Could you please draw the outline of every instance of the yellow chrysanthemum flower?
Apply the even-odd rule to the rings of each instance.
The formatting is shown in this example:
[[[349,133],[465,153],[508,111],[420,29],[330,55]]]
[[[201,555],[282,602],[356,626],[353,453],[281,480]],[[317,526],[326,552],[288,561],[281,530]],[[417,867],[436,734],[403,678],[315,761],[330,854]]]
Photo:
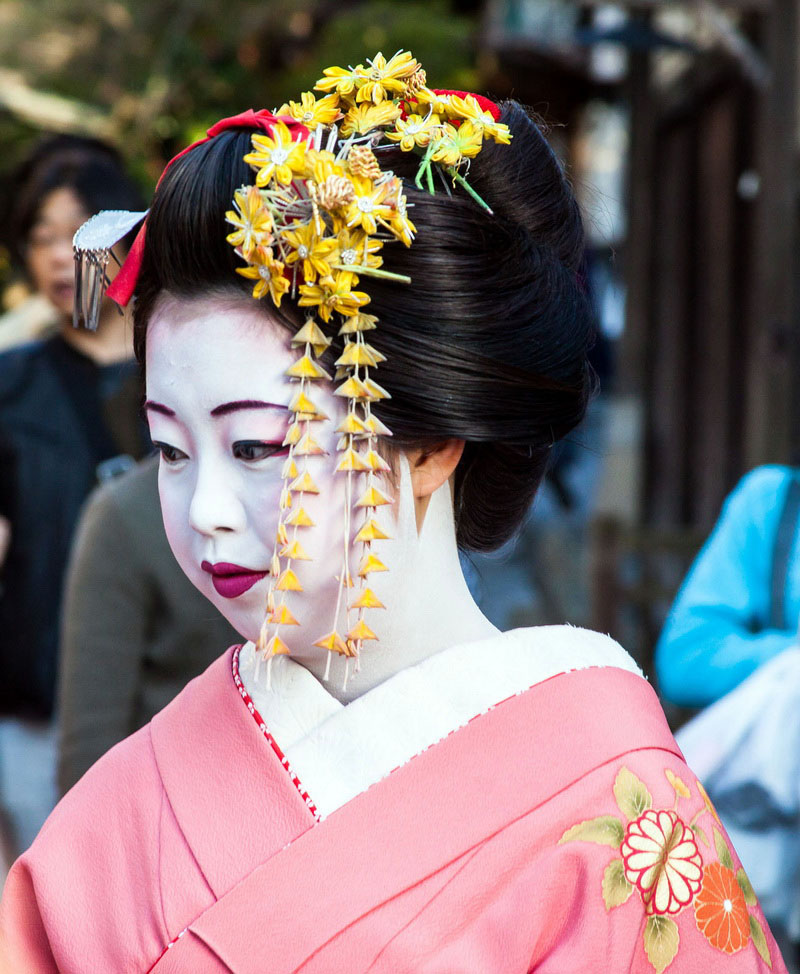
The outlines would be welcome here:
[[[316,232],[312,223],[305,224],[298,222],[282,232],[282,236],[294,250],[286,257],[286,265],[302,262],[302,273],[305,280],[311,283],[316,282],[317,276],[324,277],[331,275],[331,267],[328,259],[337,246],[337,238],[321,238]]]
[[[379,268],[383,263],[383,258],[378,255],[383,245],[381,240],[370,236],[360,229],[349,229],[345,227],[336,235],[336,251],[330,256],[331,263],[347,266],[353,265],[365,267]]]
[[[252,293],[254,298],[260,299],[269,293],[276,307],[280,307],[283,295],[288,291],[290,284],[288,280],[284,275],[284,263],[275,259],[271,248],[259,247],[254,254],[255,259],[248,267],[236,269],[237,273],[246,278],[256,281]]]
[[[253,134],[251,140],[254,151],[244,156],[244,161],[257,170],[256,185],[260,187],[266,186],[274,176],[283,185],[290,184],[295,175],[300,175],[304,172],[306,143],[293,141],[290,129],[282,122],[278,121],[272,127],[273,138],[262,134]]]
[[[475,129],[471,121],[465,120],[458,128],[448,123],[444,124],[442,136],[437,140],[431,156],[432,160],[447,166],[456,166],[465,158],[472,158],[480,152],[483,140],[480,132]]]
[[[306,152],[306,163],[305,172],[306,178],[313,179],[316,183],[321,184],[331,175],[345,176],[345,169],[343,164],[337,160],[335,154],[326,150],[317,150],[311,149]]]
[[[329,321],[331,314],[335,311],[345,316],[351,316],[356,314],[360,308],[368,303],[370,299],[365,292],[351,291],[352,275],[345,273],[322,279],[318,284],[304,284],[299,287],[300,297],[297,304],[302,307],[318,306],[318,312],[323,321]]]
[[[226,236],[226,241],[239,250],[244,259],[249,261],[258,246],[268,246],[272,239],[271,233],[273,222],[271,214],[264,206],[259,190],[253,185],[236,191],[234,197],[234,210],[226,211],[225,220],[237,229]]]
[[[455,117],[451,104],[451,96],[448,95],[438,94],[426,86],[423,86],[415,92],[414,97],[419,105],[429,106],[433,112],[443,118],[448,118]]]
[[[386,183],[376,187],[372,180],[353,176],[352,181],[355,193],[355,198],[346,211],[346,226],[351,229],[360,227],[369,235],[376,234],[378,222],[387,222],[393,213],[391,207],[386,201],[390,186]]]
[[[487,110],[482,107],[473,95],[468,94],[465,98],[457,95],[450,96],[450,103],[454,117],[460,118],[471,121],[476,131],[480,131],[484,137],[489,136],[499,143],[510,144],[511,136],[508,126],[495,120],[494,116]]]
[[[290,116],[305,125],[310,131],[321,125],[329,125],[341,118],[342,114],[339,108],[339,96],[335,92],[317,100],[312,92],[308,91],[302,93],[300,102],[290,101],[282,105],[275,114],[281,116]]]
[[[324,77],[318,80],[314,86],[315,89],[320,91],[335,92],[342,96],[351,96],[356,88],[366,77],[367,73],[363,65],[359,64],[354,68],[350,67],[346,69],[334,66],[324,69],[323,73]]]
[[[384,101],[377,104],[361,104],[353,107],[348,110],[341,125],[341,132],[345,137],[354,133],[361,135],[366,134],[377,128],[382,128],[388,125],[401,115],[401,109],[391,101]]]
[[[356,98],[358,102],[372,101],[375,105],[394,95],[403,93],[406,87],[405,80],[411,76],[419,67],[418,63],[409,52],[398,52],[387,62],[383,54],[379,52],[371,62],[367,75],[367,80],[358,82]]]
[[[411,245],[416,228],[412,221],[408,218],[407,211],[407,203],[405,195],[399,193],[397,197],[388,222],[389,228],[396,238],[402,241],[407,247]]]
[[[409,114],[406,119],[398,118],[395,124],[395,130],[386,133],[386,137],[391,141],[398,142],[401,150],[406,152],[411,151],[417,146],[423,147],[427,146],[440,127],[440,119],[435,113],[431,113],[424,117],[417,114]]]

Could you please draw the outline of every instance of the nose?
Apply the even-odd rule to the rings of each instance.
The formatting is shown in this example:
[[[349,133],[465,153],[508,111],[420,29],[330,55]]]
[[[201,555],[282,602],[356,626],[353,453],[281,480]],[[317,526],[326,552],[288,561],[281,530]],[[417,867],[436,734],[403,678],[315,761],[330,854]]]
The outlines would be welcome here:
[[[49,257],[51,264],[62,273],[65,269],[71,271],[74,264],[74,256],[71,238],[64,236],[60,236],[53,240],[49,248]]]
[[[226,476],[226,471],[212,464],[200,465],[189,511],[189,521],[192,528],[199,533],[210,537],[222,533],[232,533],[244,531],[246,523],[245,508],[239,496],[237,479]]]

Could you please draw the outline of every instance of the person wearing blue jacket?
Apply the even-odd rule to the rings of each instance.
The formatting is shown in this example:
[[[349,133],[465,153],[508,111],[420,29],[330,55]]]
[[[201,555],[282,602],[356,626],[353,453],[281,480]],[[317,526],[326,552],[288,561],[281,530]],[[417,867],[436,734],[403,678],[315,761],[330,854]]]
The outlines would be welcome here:
[[[789,490],[800,474],[790,467],[771,465],[757,468],[744,476],[726,500],[720,517],[683,584],[670,613],[656,649],[655,662],[660,691],[665,699],[680,706],[698,708],[708,706],[736,688],[762,665],[786,649],[798,645],[798,624],[800,620],[800,547],[798,543],[798,487]]]
[[[675,735],[687,759],[705,785],[734,841],[792,971],[800,970],[800,668],[800,541],[800,470],[770,464],[747,473],[726,500],[719,519],[683,583],[656,648],[656,670],[663,698],[681,706],[705,709]]]

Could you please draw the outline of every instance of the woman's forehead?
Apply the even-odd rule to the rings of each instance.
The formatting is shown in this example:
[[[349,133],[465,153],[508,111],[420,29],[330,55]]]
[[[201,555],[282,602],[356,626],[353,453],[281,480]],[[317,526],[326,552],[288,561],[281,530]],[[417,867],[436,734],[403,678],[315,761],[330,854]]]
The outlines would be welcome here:
[[[267,316],[250,301],[235,302],[218,298],[182,300],[170,298],[156,305],[148,330],[147,353],[147,388],[149,397],[158,398],[159,391],[171,393],[188,387],[202,394],[203,400],[219,399],[225,402],[234,390],[240,399],[245,392],[251,398],[269,391],[272,401],[287,401],[291,391],[284,373],[293,360],[288,330]]]

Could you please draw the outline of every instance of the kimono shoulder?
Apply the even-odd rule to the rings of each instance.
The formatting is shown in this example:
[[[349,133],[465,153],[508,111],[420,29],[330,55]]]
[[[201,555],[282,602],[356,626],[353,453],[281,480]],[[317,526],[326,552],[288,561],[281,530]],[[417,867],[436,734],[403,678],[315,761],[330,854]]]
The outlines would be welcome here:
[[[229,651],[215,661],[146,726],[111,750],[92,767],[57,806],[30,849],[12,867],[0,906],[0,972],[83,974],[89,971],[149,972],[186,927],[250,872],[315,822],[312,815],[235,687]]]
[[[154,759],[149,725],[124,741],[103,757],[59,803],[30,849],[16,863],[8,876],[0,909],[0,970],[26,972],[80,972],[90,970],[147,971],[159,954],[167,933],[160,898],[159,834],[165,797]]]
[[[0,971],[35,973],[55,971],[83,974],[88,971],[147,972],[191,918],[214,901],[213,894],[176,818],[156,753],[153,721],[106,753],[80,780],[56,807],[30,849],[11,868],[0,904]],[[171,703],[161,717],[188,726],[198,695],[217,694],[230,671],[227,653],[195,680]],[[202,753],[202,740],[190,733],[194,750]],[[197,717],[208,722],[208,713]]]
[[[322,974],[342,970],[380,974],[440,974],[445,971],[556,974],[597,970],[598,956],[608,974],[680,974],[785,972],[782,961],[740,864],[702,788],[683,761],[651,688],[641,677],[610,667],[559,675],[502,702],[382,779],[267,859],[189,925],[185,935],[160,961],[153,973],[262,974],[268,957],[270,974]],[[253,903],[272,903],[272,909],[254,910]]]

